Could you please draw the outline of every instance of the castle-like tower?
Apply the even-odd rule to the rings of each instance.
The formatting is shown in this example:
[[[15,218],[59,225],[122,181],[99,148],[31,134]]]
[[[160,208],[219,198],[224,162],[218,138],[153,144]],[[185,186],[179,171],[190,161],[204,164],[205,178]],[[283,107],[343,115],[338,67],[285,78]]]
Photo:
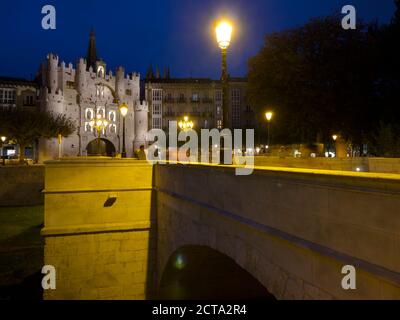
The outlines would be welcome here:
[[[145,140],[148,123],[148,106],[146,101],[140,102],[140,75],[136,73],[125,75],[124,68],[118,67],[114,77],[110,69],[107,74],[106,63],[98,58],[95,43],[95,36],[93,30],[90,35],[89,45],[86,59],[80,58],[77,63],[75,69],[71,63],[67,67],[64,62],[60,62],[58,56],[50,53],[42,64],[40,70],[40,86],[41,108],[56,114],[64,114],[73,120],[76,126],[75,132],[67,138],[63,138],[59,146],[59,139],[41,140],[39,148],[39,160],[57,159],[59,155],[63,157],[74,156],[82,156],[98,154],[97,133],[91,125],[91,121],[99,114],[108,121],[108,125],[101,135],[101,154],[111,156],[122,152],[122,117],[119,111],[119,105],[125,102],[128,106],[128,113],[126,117],[126,128],[125,132],[127,157],[133,156],[134,150],[145,144]]]

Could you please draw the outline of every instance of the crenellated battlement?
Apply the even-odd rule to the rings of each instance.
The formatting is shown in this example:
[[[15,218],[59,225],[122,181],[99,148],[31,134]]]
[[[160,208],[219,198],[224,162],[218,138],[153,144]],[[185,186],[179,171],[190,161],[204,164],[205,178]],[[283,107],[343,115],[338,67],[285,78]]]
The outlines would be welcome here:
[[[135,106],[135,111],[143,111],[148,112],[149,110],[149,106],[147,101],[140,101],[142,102],[137,102]]]
[[[47,56],[47,60],[52,61],[57,61],[58,64],[59,57],[56,55],[52,53],[49,53]]]
[[[43,87],[43,92],[44,98],[46,98],[48,100],[58,100],[56,101],[63,100],[64,98],[64,94],[63,90],[59,89],[55,90],[47,87]]]

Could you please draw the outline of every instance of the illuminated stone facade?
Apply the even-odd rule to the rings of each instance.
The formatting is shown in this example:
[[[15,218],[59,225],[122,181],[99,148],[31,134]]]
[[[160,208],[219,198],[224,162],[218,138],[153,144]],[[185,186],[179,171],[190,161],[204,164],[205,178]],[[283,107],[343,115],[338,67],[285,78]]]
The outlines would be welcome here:
[[[122,152],[122,117],[119,112],[119,104],[126,103],[129,109],[126,118],[126,144],[128,156],[133,156],[134,149],[145,143],[145,137],[148,121],[147,117],[148,111],[147,103],[140,100],[140,75],[136,73],[125,75],[124,68],[118,67],[114,76],[110,69],[107,73],[106,63],[97,57],[95,45],[94,33],[92,31],[88,52],[86,59],[80,58],[75,68],[71,63],[67,65],[59,60],[58,56],[50,53],[47,58],[41,66],[39,75],[41,108],[57,114],[64,114],[71,118],[76,124],[76,132],[62,141],[60,156],[85,156],[94,151],[91,145],[96,138],[96,130],[90,125],[90,121],[99,114],[108,120],[108,127],[101,133],[102,143],[101,154],[111,156]],[[58,139],[40,141],[40,160],[54,159],[59,156]]]

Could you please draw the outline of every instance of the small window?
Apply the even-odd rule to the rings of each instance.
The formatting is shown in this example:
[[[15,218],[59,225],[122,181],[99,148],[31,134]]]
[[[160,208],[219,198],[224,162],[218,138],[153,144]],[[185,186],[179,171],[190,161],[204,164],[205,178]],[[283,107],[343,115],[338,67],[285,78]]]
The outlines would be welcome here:
[[[29,95],[25,97],[24,101],[24,105],[27,106],[33,106],[34,104],[34,96],[30,95]]]
[[[197,93],[193,93],[192,96],[192,101],[194,102],[198,102],[199,100],[199,94]]]

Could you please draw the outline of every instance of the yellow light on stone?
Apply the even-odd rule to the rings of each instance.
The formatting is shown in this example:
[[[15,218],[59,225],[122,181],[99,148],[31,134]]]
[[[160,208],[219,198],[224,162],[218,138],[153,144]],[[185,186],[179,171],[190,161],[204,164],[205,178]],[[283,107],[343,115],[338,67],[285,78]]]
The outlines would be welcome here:
[[[338,137],[337,135],[333,135],[332,138],[335,142],[336,141]]]
[[[273,113],[271,112],[266,112],[265,116],[266,116],[267,121],[270,121],[272,119]]]
[[[219,22],[216,28],[216,36],[218,44],[221,49],[227,49],[230,44],[232,32],[233,29],[231,24],[229,22],[225,21],[220,21],[222,22]]]
[[[1,141],[4,143],[6,139],[6,137],[5,136],[1,136]]]

